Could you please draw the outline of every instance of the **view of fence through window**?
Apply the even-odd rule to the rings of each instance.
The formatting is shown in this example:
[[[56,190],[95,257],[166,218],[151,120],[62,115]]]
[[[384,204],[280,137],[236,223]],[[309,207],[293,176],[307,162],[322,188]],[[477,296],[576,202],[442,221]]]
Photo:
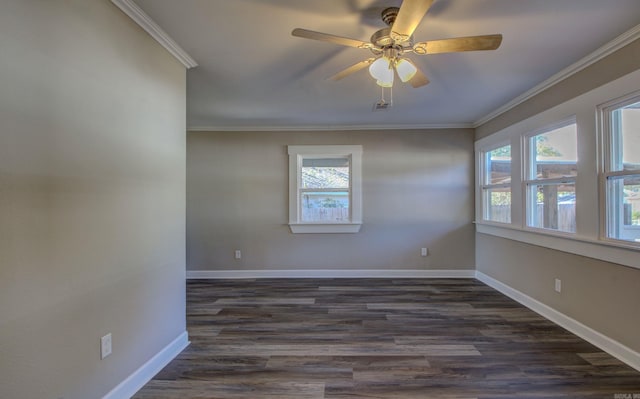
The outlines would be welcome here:
[[[485,211],[484,219],[495,222],[507,223],[511,223],[511,145],[506,145],[486,153],[485,166],[486,173],[484,179]]]
[[[613,238],[630,241],[640,241],[640,101],[614,110],[611,114],[612,127],[611,138],[611,172],[616,175],[607,176],[607,194],[609,227],[609,236]]]
[[[302,164],[301,177],[302,181],[300,197],[301,205],[301,219],[306,222],[335,223],[348,222],[350,218],[349,200],[350,194],[349,158],[304,158]]]
[[[577,173],[577,125],[573,123],[532,137],[528,140],[531,153],[529,168],[530,180],[528,184],[528,226],[571,232],[576,232],[576,203],[575,180]]]

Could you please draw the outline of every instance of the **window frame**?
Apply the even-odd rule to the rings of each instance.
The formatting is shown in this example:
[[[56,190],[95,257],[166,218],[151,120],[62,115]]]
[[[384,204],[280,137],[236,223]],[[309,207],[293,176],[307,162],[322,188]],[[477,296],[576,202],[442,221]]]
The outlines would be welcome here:
[[[289,163],[289,226],[292,233],[359,233],[362,223],[362,145],[288,145]],[[301,196],[306,190],[302,185],[302,167],[304,158],[310,159],[315,158],[349,158],[349,164],[349,220],[344,222],[302,221]],[[322,189],[316,191],[326,191]]]
[[[623,178],[629,176],[640,176],[640,171],[626,170],[617,170],[616,164],[622,161],[622,149],[619,135],[614,126],[613,112],[632,104],[640,102],[640,89],[624,96],[616,98],[600,105],[597,108],[599,143],[601,150],[599,154],[599,177],[598,182],[600,210],[600,224],[599,239],[606,242],[633,248],[640,248],[640,242],[636,241],[620,239],[612,236],[612,231],[620,227],[619,213],[617,217],[611,217],[613,210],[610,192],[609,179]],[[615,208],[620,208],[618,203]]]
[[[508,140],[504,140],[485,147],[480,151],[479,162],[479,190],[481,219],[483,223],[502,225],[509,225],[513,223],[513,187],[512,185],[513,179],[512,177],[508,183],[491,184],[490,180],[489,157],[492,151],[508,146],[512,152],[512,143]],[[491,205],[489,198],[490,190],[508,188],[510,195],[510,213],[508,222],[504,222],[493,220],[487,218],[488,210]],[[511,157],[510,164],[511,173],[513,177],[513,157]]]
[[[538,186],[568,184],[573,184],[577,196],[577,185],[578,173],[574,176],[567,176],[556,178],[537,178],[537,165],[535,164],[537,156],[537,145],[531,145],[535,137],[572,125],[576,125],[576,153],[578,153],[578,144],[579,140],[578,125],[576,115],[560,120],[529,132],[522,135],[522,176],[521,180],[523,201],[523,228],[530,231],[547,232],[555,235],[568,236],[576,236],[578,223],[576,211],[576,227],[571,231],[542,227],[533,225],[534,218],[538,217],[536,212],[532,212],[533,206],[533,198],[536,197],[535,203],[537,207],[537,190],[533,191],[533,187]]]

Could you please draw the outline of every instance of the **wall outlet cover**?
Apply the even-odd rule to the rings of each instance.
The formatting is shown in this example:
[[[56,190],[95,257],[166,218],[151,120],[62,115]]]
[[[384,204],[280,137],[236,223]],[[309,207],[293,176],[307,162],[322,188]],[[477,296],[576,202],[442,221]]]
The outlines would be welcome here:
[[[111,333],[110,333],[102,337],[101,338],[101,359],[103,359],[110,355],[112,352],[112,337]]]

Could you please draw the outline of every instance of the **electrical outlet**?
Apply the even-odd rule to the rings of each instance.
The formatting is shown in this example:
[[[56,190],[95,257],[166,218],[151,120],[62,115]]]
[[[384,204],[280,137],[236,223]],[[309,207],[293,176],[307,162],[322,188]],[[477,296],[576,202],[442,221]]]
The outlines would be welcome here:
[[[101,338],[101,359],[103,359],[110,355],[112,352],[112,337],[111,333],[109,333]]]
[[[421,248],[421,256],[425,257],[426,256],[428,255],[428,248]]]
[[[235,259],[241,259],[241,250],[235,250]]]
[[[561,280],[556,278],[555,281],[555,291],[559,293],[560,293],[562,288],[562,284]]]

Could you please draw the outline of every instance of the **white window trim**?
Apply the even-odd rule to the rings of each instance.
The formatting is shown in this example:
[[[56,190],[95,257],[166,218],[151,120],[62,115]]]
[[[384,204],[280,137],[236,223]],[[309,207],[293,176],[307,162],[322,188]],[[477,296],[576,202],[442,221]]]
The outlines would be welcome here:
[[[362,145],[289,145],[288,149],[289,159],[289,226],[292,233],[359,233],[362,223]],[[348,157],[350,161],[350,201],[350,221],[342,223],[327,223],[319,222],[315,223],[301,222],[300,196],[302,160],[306,157]]]
[[[614,238],[609,235],[611,226],[613,221],[609,219],[609,201],[607,193],[608,187],[608,179],[612,177],[622,177],[632,175],[638,175],[638,172],[628,171],[614,171],[613,161],[614,140],[611,128],[611,113],[617,109],[640,101],[640,90],[633,92],[598,105],[597,110],[598,142],[600,150],[598,162],[599,182],[599,208],[600,222],[599,239],[612,245],[623,246],[629,248],[640,248],[640,243]]]
[[[511,141],[506,140],[484,147],[479,151],[478,160],[478,168],[479,172],[478,177],[478,183],[479,189],[477,194],[480,199],[480,207],[479,214],[481,219],[484,223],[502,225],[509,225],[513,223],[513,188],[512,183],[491,184],[487,182],[488,173],[491,173],[487,169],[487,155],[494,150],[507,146],[511,147]],[[486,212],[487,206],[491,204],[487,201],[486,190],[498,189],[501,188],[510,188],[511,198],[511,209],[510,222],[502,222],[486,219]],[[513,174],[513,157],[511,160],[511,169]],[[511,180],[513,182],[513,176]]]
[[[479,194],[479,184],[476,183],[476,219],[475,223],[477,232],[579,255],[640,269],[640,248],[625,241],[603,239],[600,232],[603,227],[601,220],[605,208],[603,199],[598,197],[603,191],[601,179],[597,179],[602,169],[602,142],[598,140],[601,129],[601,122],[598,118],[597,107],[613,99],[622,97],[640,89],[640,70],[638,70],[520,121],[475,142],[476,166],[480,163],[480,151],[508,140],[512,146],[512,224],[502,224],[483,221],[481,211],[481,198]],[[578,177],[576,185],[577,196],[581,199],[576,203],[576,215],[581,221],[576,227],[576,234],[567,235],[551,230],[526,228],[524,214],[525,198],[521,198],[521,185],[525,174],[524,147],[522,137],[529,132],[534,132],[553,123],[567,118],[575,114],[578,126]],[[476,168],[476,182],[480,181],[478,175],[480,168]]]
[[[547,133],[573,124],[577,125],[577,119],[574,114],[573,116],[556,121],[522,135],[522,155],[523,164],[522,169],[523,173],[522,178],[522,194],[524,201],[524,213],[523,211],[524,221],[523,225],[525,230],[536,231],[549,232],[555,235],[571,237],[576,235],[578,222],[576,219],[576,232],[533,226],[532,220],[534,215],[530,212],[531,208],[531,185],[537,185],[552,184],[571,183],[577,187],[577,176],[564,177],[560,178],[537,178],[532,166],[536,156],[535,149],[531,144],[533,138],[539,135]],[[579,141],[579,131],[576,138]]]

